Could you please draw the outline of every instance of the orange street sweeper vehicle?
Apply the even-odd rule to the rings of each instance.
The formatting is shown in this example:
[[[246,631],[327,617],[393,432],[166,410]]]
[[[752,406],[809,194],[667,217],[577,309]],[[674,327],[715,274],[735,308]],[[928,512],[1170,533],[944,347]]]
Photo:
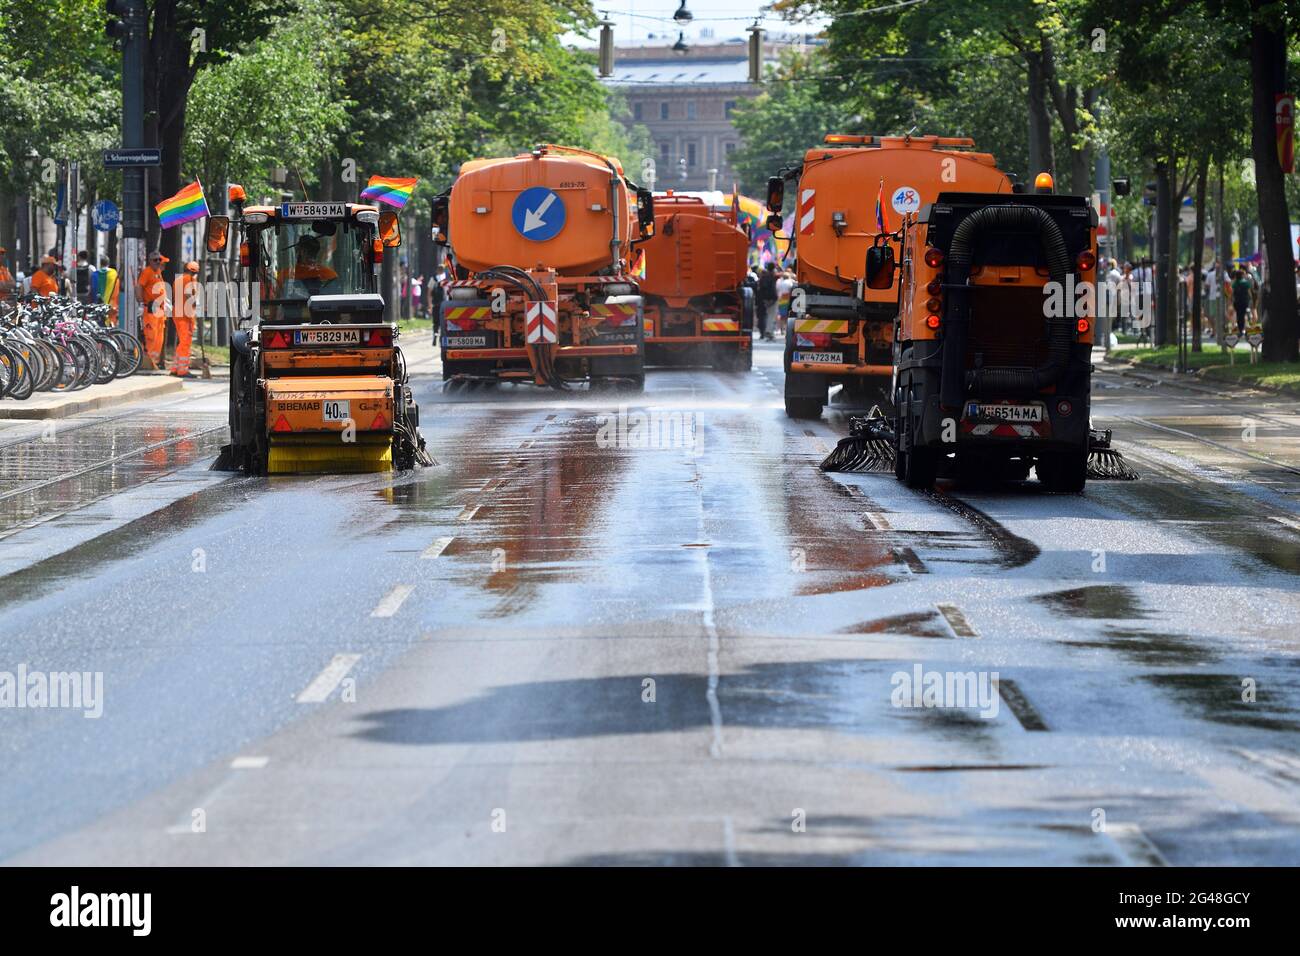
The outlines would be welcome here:
[[[749,237],[738,221],[738,210],[733,206],[725,210],[712,208],[700,198],[668,192],[655,195],[655,233],[641,248],[644,255],[644,275],[639,284],[645,303],[646,364],[709,364],[719,370],[747,370],[752,367],[753,291],[742,284],[746,276]]]
[[[989,154],[974,152],[971,139],[933,136],[886,136],[832,134],[825,137],[825,145],[808,150],[800,164],[769,180],[767,204],[774,217],[781,212],[785,180],[795,180],[797,189],[792,234],[796,256],[796,285],[792,293],[784,355],[786,412],[791,418],[819,418],[833,384],[842,384],[848,404],[889,404],[892,334],[898,304],[898,285],[876,289],[864,287],[864,265],[868,248],[877,243],[888,246],[895,260],[899,252],[897,238],[877,239],[898,229],[903,217],[934,201],[941,189],[1010,194],[1013,185]]]
[[[650,235],[654,227],[653,196],[626,179],[618,160],[580,149],[545,144],[512,158],[482,159],[464,164],[449,191],[435,200],[433,216],[440,240],[450,245],[455,272],[441,310],[443,376],[449,383],[478,380],[523,382],[562,389],[574,382],[606,383],[639,392],[644,386],[643,305],[631,267],[634,245]]]
[[[222,451],[217,467],[256,474],[374,472],[431,464],[418,429],[418,409],[412,398],[394,323],[386,321],[377,279],[385,252],[401,243],[396,214],[371,205],[346,202],[286,202],[276,206],[246,205],[242,187],[230,187],[233,216],[209,216],[205,240],[209,252],[222,252],[231,240],[238,245],[239,265],[236,295],[241,328],[232,334],[229,412],[231,442]]]

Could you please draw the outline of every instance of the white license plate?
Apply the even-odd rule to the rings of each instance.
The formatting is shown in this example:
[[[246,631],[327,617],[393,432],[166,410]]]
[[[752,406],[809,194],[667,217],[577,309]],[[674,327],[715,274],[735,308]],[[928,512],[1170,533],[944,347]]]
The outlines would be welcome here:
[[[341,202],[282,202],[280,219],[285,220],[301,220],[340,219],[344,217],[346,212],[345,204]]]
[[[298,330],[294,332],[294,345],[344,345],[360,343],[360,330],[356,329],[324,329]]]
[[[843,358],[841,354],[837,353],[817,352],[793,352],[793,360],[798,362],[821,363],[830,363],[839,364],[843,362]]]
[[[350,420],[350,401],[332,400],[324,400],[322,404],[322,417],[324,422],[344,422]]]
[[[1013,423],[1041,423],[1044,419],[1044,409],[1042,405],[994,404],[970,403],[967,410],[967,417],[973,419],[979,419],[1003,421]]]
[[[455,349],[462,348],[487,348],[487,339],[485,335],[474,336],[472,335],[461,335],[459,336],[449,336],[447,342],[447,347]]]

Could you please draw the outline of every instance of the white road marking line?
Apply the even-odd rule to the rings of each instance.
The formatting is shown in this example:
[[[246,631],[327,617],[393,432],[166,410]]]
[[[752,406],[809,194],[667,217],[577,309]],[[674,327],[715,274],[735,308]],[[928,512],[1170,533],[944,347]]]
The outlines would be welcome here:
[[[358,654],[336,654],[329,663],[296,698],[296,703],[315,703],[324,702],[362,656]]]
[[[475,516],[481,506],[477,504],[470,504],[465,506],[461,513],[456,516],[456,521],[461,522],[466,522],[470,520]]]
[[[370,617],[381,618],[392,617],[414,590],[414,585],[401,584],[394,587],[378,604],[371,613]]]
[[[724,858],[728,867],[738,867],[740,863],[736,853],[735,840],[735,831],[734,822],[731,816],[727,815],[723,820],[723,830]]]
[[[427,548],[421,554],[421,559],[435,559],[441,556],[448,546],[455,540],[454,536],[445,536],[438,538]]]
[[[1300,519],[1278,516],[1271,516],[1272,520],[1295,530],[1300,530]]]
[[[979,633],[968,620],[961,609],[955,605],[949,604],[936,604],[936,609],[940,612],[956,637],[963,638],[979,638]]]
[[[1112,839],[1130,865],[1135,866],[1169,866],[1167,861],[1155,845],[1136,823],[1107,823],[1104,832]]]
[[[269,757],[265,756],[241,756],[233,759],[230,765],[230,769],[240,770],[253,769],[262,769],[269,763]]]

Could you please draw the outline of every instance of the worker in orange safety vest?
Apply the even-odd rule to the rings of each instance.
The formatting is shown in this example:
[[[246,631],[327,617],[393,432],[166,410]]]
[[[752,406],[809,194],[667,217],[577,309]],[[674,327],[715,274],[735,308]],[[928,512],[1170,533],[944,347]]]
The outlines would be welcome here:
[[[177,283],[175,299],[173,304],[172,317],[177,336],[176,351],[168,374],[183,378],[193,377],[189,371],[191,348],[195,325],[195,317],[197,306],[197,276],[200,265],[195,261],[188,261]]]
[[[162,354],[165,336],[167,304],[166,285],[162,273],[163,266],[170,260],[157,251],[149,254],[147,267],[141,270],[138,281],[139,295],[143,308],[144,347],[147,359],[151,362],[154,369],[162,369]]]

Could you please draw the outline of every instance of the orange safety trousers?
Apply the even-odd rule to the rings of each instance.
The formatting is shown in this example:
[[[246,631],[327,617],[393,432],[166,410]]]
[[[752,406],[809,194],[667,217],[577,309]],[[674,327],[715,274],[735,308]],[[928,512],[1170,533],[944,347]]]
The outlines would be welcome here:
[[[195,327],[195,318],[178,314],[173,316],[173,321],[176,329],[177,339],[176,350],[170,370],[171,374],[183,376],[189,373],[192,341]]]
[[[155,367],[161,368],[166,322],[166,317],[163,301],[161,297],[145,307],[143,317],[144,347],[147,354]]]

